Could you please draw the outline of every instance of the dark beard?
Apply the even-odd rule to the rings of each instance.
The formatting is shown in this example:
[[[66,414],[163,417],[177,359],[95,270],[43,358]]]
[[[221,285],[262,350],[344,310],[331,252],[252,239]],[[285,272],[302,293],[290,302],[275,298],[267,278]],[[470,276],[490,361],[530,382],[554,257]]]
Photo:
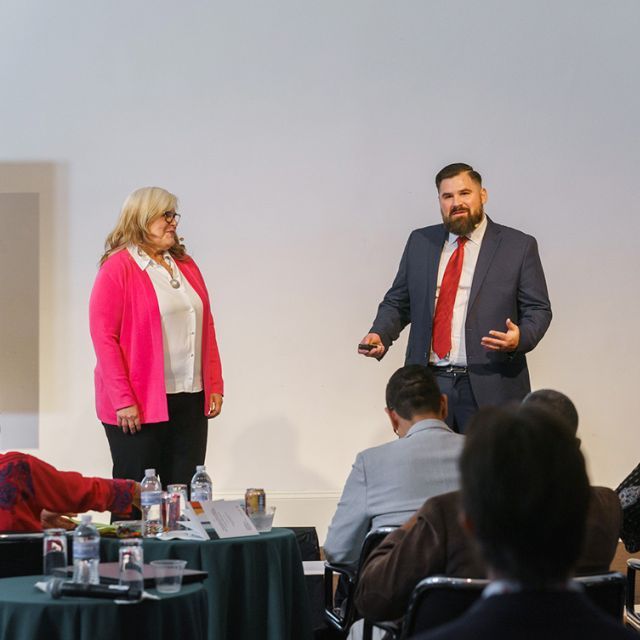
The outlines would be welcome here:
[[[469,213],[463,217],[448,218],[444,223],[446,230],[450,233],[460,236],[465,236],[471,233],[478,225],[482,220],[484,213],[482,206],[478,211]]]

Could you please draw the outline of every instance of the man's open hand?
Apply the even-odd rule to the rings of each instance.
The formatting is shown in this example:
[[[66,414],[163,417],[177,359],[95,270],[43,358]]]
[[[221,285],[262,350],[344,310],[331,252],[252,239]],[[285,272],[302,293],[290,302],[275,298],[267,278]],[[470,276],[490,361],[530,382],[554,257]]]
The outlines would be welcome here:
[[[490,350],[506,352],[511,352],[515,351],[519,343],[520,333],[519,327],[511,321],[508,317],[506,323],[507,332],[503,332],[492,330],[489,331],[489,335],[482,338],[481,343],[483,347]]]

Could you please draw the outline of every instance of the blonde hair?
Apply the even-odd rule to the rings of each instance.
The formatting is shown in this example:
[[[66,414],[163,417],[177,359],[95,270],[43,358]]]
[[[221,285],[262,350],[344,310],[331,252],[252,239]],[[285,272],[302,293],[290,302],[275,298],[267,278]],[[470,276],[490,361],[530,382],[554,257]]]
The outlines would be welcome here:
[[[144,187],[132,192],[126,199],[122,207],[118,221],[115,227],[105,240],[105,252],[100,261],[101,265],[112,254],[130,244],[140,246],[149,242],[147,229],[150,223],[168,211],[175,211],[177,206],[177,196],[159,187]],[[181,244],[181,237],[168,251],[176,260],[182,260],[187,257],[185,245]]]

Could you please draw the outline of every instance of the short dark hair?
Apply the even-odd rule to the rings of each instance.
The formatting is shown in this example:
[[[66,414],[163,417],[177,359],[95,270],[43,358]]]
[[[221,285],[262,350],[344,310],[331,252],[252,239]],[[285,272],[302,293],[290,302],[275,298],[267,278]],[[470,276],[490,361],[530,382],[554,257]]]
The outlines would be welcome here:
[[[473,180],[482,186],[482,177],[478,172],[474,170],[472,166],[465,163],[454,163],[446,166],[438,172],[435,178],[436,187],[439,190],[442,181],[456,176],[462,173],[468,173],[472,180]]]
[[[577,561],[583,543],[590,490],[584,461],[577,439],[571,435],[562,421],[547,411],[534,407],[522,406],[517,409],[482,409],[472,420],[460,461],[463,507],[474,527],[474,533],[487,564],[507,577],[519,581],[527,588],[542,588],[568,578]]]
[[[529,406],[536,406],[545,409],[564,420],[574,436],[576,435],[578,429],[579,419],[577,410],[574,404],[567,395],[552,389],[541,389],[530,393],[523,399],[522,404]]]
[[[408,420],[422,413],[439,413],[441,404],[441,393],[434,375],[425,365],[406,365],[395,372],[390,378],[386,388],[386,404],[388,409],[393,410],[401,417]]]

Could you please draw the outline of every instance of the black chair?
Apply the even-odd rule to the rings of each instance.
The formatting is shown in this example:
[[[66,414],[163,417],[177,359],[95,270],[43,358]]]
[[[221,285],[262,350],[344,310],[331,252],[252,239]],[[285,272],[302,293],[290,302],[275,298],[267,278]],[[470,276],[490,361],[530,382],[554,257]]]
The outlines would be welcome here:
[[[628,552],[635,553],[640,550],[640,463],[633,470],[622,482],[615,490],[619,497],[622,506],[623,520],[620,536]]]
[[[0,537],[0,578],[17,576],[41,574],[43,569],[43,533],[2,533]]]
[[[574,582],[579,583],[584,589],[586,594],[589,598],[597,607],[617,620],[622,621],[624,612],[626,580],[624,575],[619,572],[607,572],[609,573],[582,576],[574,578]]]
[[[311,613],[311,623],[314,634],[314,638],[321,635],[323,631],[327,626],[324,616],[324,600],[323,575],[305,575],[305,580]],[[318,561],[321,559],[320,554],[320,547],[317,534],[315,527],[285,527],[291,530],[295,534],[299,549],[302,561]]]
[[[451,621],[464,614],[469,607],[478,599],[489,581],[484,579],[450,578],[441,575],[422,579],[414,589],[402,628],[401,638],[407,638],[416,633],[431,629]],[[621,621],[624,609],[625,585],[625,577],[618,572],[577,577],[573,579],[584,588],[585,595],[601,610]]]
[[[627,578],[626,589],[625,610],[626,622],[627,626],[640,633],[640,616],[636,613],[635,608],[636,577],[636,573],[640,568],[640,559],[631,558],[627,562]]]
[[[330,627],[342,637],[346,637],[353,622],[362,617],[355,606],[354,597],[359,572],[365,560],[387,535],[395,530],[398,526],[386,526],[369,531],[363,543],[360,554],[357,569],[353,570],[348,567],[327,562],[325,563],[324,584],[325,617]],[[336,602],[333,588],[334,574],[340,577],[339,589],[335,592],[345,596],[341,602]],[[363,640],[368,640],[371,636],[371,624],[366,622],[363,631]]]
[[[485,579],[456,578],[443,576],[432,576],[421,580],[414,588],[402,626],[401,638],[408,638],[416,633],[431,629],[451,621],[463,614],[480,596],[484,588],[488,585],[489,581]]]

